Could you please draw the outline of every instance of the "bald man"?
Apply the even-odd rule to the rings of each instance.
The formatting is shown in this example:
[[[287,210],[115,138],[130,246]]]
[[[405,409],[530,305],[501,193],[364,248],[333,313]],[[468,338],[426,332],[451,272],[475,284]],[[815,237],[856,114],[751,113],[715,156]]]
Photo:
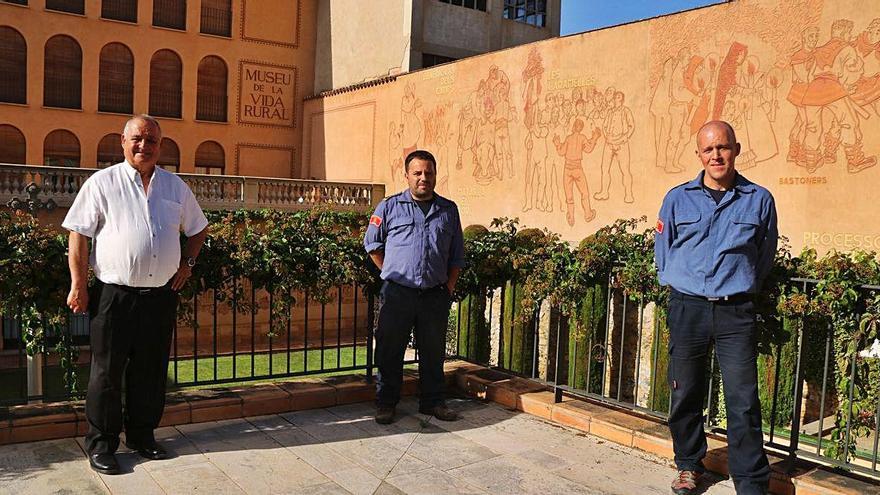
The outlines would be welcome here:
[[[655,256],[660,284],[670,287],[667,322],[670,330],[668,379],[673,394],[668,421],[674,444],[675,461],[679,471],[671,486],[676,495],[694,494],[704,467],[702,461],[707,451],[702,412],[709,373],[707,355],[712,341],[721,371],[727,415],[728,464],[738,494],[763,494],[767,492],[770,470],[764,451],[756,365],[757,354],[754,298],[773,264],[778,238],[775,204],[771,193],[737,173],[734,163],[741,149],[733,129],[727,122],[711,121],[698,131],[696,154],[704,168],[695,179],[671,189],[664,198],[655,231]]]
[[[207,234],[207,221],[191,190],[179,177],[156,166],[160,153],[162,134],[158,121],[146,114],[131,118],[125,125],[121,140],[125,161],[95,173],[83,184],[62,225],[69,231],[69,264],[72,282],[67,302],[72,312],[90,311],[91,366],[86,401],[86,414],[89,426],[85,441],[91,469],[104,474],[118,474],[120,469],[114,454],[119,444],[119,435],[124,427],[126,434],[126,445],[147,459],[163,459],[168,453],[155,441],[154,430],[159,424],[164,409],[166,380],[172,331],[176,319],[177,293],[190,277],[198,254]],[[89,264],[94,271],[96,282],[90,292],[87,288]],[[182,250],[180,244],[181,231],[188,238]],[[125,408],[123,413],[123,380],[125,385]]]

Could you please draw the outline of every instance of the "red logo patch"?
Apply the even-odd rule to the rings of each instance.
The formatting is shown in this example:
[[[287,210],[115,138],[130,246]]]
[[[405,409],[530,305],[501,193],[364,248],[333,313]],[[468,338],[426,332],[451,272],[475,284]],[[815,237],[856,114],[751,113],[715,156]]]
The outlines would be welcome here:
[[[663,224],[662,220],[658,219],[656,225],[656,229],[657,233],[662,234],[663,232],[664,226],[664,222]]]
[[[379,217],[373,214],[370,218],[369,224],[378,227],[380,226],[382,222],[382,218]]]

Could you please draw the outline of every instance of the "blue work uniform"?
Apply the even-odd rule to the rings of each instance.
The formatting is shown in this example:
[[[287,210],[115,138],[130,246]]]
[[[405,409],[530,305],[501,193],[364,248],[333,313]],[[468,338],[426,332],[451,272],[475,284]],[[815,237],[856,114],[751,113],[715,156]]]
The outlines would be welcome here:
[[[369,254],[380,250],[385,254],[380,278],[384,280],[380,294],[380,307],[376,333],[377,405],[394,406],[399,401],[402,378],[404,354],[412,332],[414,332],[419,354],[420,409],[429,409],[443,402],[445,339],[451,296],[446,284],[450,269],[464,266],[463,238],[459,213],[455,203],[436,194],[429,210],[426,214],[413,199],[408,189],[382,200],[371,217],[364,241],[364,247]]]
[[[737,174],[733,187],[717,202],[703,186],[703,171],[695,179],[671,189],[663,200],[655,233],[655,256],[660,284],[671,287],[667,319],[670,331],[668,380],[672,391],[672,402],[668,420],[673,439],[676,464],[680,470],[704,472],[703,462],[707,448],[703,425],[703,408],[709,373],[706,368],[708,351],[712,340],[721,371],[727,414],[728,455],[729,469],[739,494],[766,493],[770,470],[763,448],[761,413],[757,387],[757,342],[753,296],[758,292],[772,265],[778,241],[777,220],[774,200],[770,192]]]

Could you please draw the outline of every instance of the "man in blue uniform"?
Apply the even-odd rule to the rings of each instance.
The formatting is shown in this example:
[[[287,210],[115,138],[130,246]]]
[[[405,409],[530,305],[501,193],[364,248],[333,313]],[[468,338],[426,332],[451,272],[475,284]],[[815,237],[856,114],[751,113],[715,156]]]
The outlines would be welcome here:
[[[419,353],[419,411],[446,421],[457,420],[457,414],[446,406],[443,398],[445,339],[452,292],[464,262],[463,237],[458,209],[455,203],[434,193],[437,167],[435,158],[427,151],[415,150],[405,158],[404,168],[408,189],[387,198],[380,203],[371,217],[363,245],[380,271],[384,281],[380,294],[381,304],[376,332],[377,396],[376,422],[389,425],[394,419],[395,407],[400,399],[404,354],[413,330]]]
[[[732,128],[727,122],[711,121],[698,131],[696,153],[704,168],[695,179],[669,190],[663,202],[655,231],[655,255],[660,283],[671,287],[668,309],[669,343],[669,382],[673,393],[668,421],[673,439],[675,458],[679,473],[672,485],[673,492],[680,495],[693,493],[704,470],[702,460],[707,450],[702,413],[708,379],[707,358],[710,341],[714,341],[716,355],[721,370],[727,414],[728,464],[738,494],[766,494],[770,471],[763,447],[760,406],[757,389],[755,312],[753,297],[759,290],[773,263],[778,237],[774,199],[766,189],[751,182],[735,171],[735,160],[741,149]]]

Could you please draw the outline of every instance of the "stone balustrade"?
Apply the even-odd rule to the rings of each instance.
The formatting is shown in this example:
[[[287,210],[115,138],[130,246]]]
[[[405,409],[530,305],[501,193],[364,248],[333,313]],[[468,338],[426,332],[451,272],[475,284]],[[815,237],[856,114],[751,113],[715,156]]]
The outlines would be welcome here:
[[[329,182],[325,181],[235,176],[178,174],[194,192],[201,206],[206,209],[217,210],[270,208],[280,210],[300,210],[322,205],[329,206],[334,209],[371,211],[384,196],[384,184]],[[45,203],[51,200],[58,207],[69,207],[82,185],[97,169],[5,164],[0,163],[0,205],[6,205],[15,199],[25,203],[30,199]],[[39,191],[32,191],[29,195],[28,186],[32,183],[39,186]]]

